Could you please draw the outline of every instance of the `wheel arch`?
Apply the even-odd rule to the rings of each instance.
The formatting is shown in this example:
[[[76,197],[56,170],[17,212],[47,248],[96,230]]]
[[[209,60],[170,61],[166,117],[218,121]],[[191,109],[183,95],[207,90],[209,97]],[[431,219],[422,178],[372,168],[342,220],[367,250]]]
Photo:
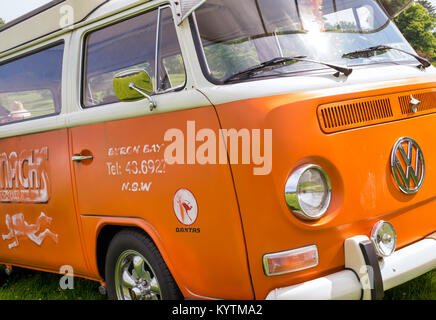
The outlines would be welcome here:
[[[105,263],[107,251],[109,247],[110,242],[117,233],[123,230],[133,230],[143,234],[143,235],[151,240],[158,250],[177,284],[177,285],[184,296],[189,295],[189,290],[188,292],[183,283],[181,283],[174,266],[171,262],[158,233],[151,225],[147,224],[143,219],[133,219],[138,221],[130,221],[126,222],[124,218],[123,221],[114,221],[108,220],[100,221],[97,228],[95,248],[95,256],[97,269],[99,274],[102,279],[105,279]]]

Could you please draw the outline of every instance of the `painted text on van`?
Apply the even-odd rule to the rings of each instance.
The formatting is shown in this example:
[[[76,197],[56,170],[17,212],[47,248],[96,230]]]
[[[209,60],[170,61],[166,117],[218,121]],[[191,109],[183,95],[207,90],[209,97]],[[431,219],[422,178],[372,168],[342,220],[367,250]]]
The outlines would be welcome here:
[[[48,201],[50,195],[49,180],[47,172],[48,150],[47,146],[40,149],[30,150],[24,150],[19,153],[13,151],[8,154],[4,152],[0,154],[0,202],[22,202],[43,203]]]

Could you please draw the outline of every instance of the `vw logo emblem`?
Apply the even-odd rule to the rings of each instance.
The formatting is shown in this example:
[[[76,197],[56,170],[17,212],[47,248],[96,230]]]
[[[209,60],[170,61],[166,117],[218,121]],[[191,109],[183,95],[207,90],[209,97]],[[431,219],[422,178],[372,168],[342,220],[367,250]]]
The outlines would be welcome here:
[[[423,183],[425,174],[425,165],[423,153],[416,141],[407,137],[403,137],[398,140],[394,146],[391,155],[391,168],[393,177],[399,188],[404,194],[415,194],[421,187]]]

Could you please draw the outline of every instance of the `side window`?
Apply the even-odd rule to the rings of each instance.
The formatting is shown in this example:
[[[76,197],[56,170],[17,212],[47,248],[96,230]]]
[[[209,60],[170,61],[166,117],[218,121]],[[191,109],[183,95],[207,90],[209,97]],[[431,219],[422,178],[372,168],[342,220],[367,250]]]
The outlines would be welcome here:
[[[145,69],[152,80],[154,94],[170,89],[176,89],[185,83],[185,70],[170,8],[161,8],[118,23],[90,33],[86,38],[85,49],[85,71],[82,92],[82,105],[86,108],[112,103],[119,101],[113,89],[113,77],[120,72],[132,69]]]
[[[160,10],[160,27],[161,25],[159,44],[158,57],[159,65],[158,63],[159,80],[158,91],[164,91],[169,89],[183,86],[186,80],[186,76],[184,64],[175,28],[171,10],[171,9],[167,7]]]
[[[60,113],[61,109],[61,90],[62,68],[64,45],[60,44],[16,60],[0,65],[0,125],[49,116]]]

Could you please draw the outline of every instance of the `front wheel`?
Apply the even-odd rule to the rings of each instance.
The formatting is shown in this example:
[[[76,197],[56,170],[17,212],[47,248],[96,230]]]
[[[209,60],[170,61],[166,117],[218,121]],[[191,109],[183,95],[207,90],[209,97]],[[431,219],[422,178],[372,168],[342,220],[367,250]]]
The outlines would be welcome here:
[[[117,233],[110,243],[106,257],[106,262],[105,269],[107,290],[109,299],[114,300],[173,300],[182,298],[180,291],[157,248],[151,240],[143,234],[137,231],[129,230],[124,230]]]

